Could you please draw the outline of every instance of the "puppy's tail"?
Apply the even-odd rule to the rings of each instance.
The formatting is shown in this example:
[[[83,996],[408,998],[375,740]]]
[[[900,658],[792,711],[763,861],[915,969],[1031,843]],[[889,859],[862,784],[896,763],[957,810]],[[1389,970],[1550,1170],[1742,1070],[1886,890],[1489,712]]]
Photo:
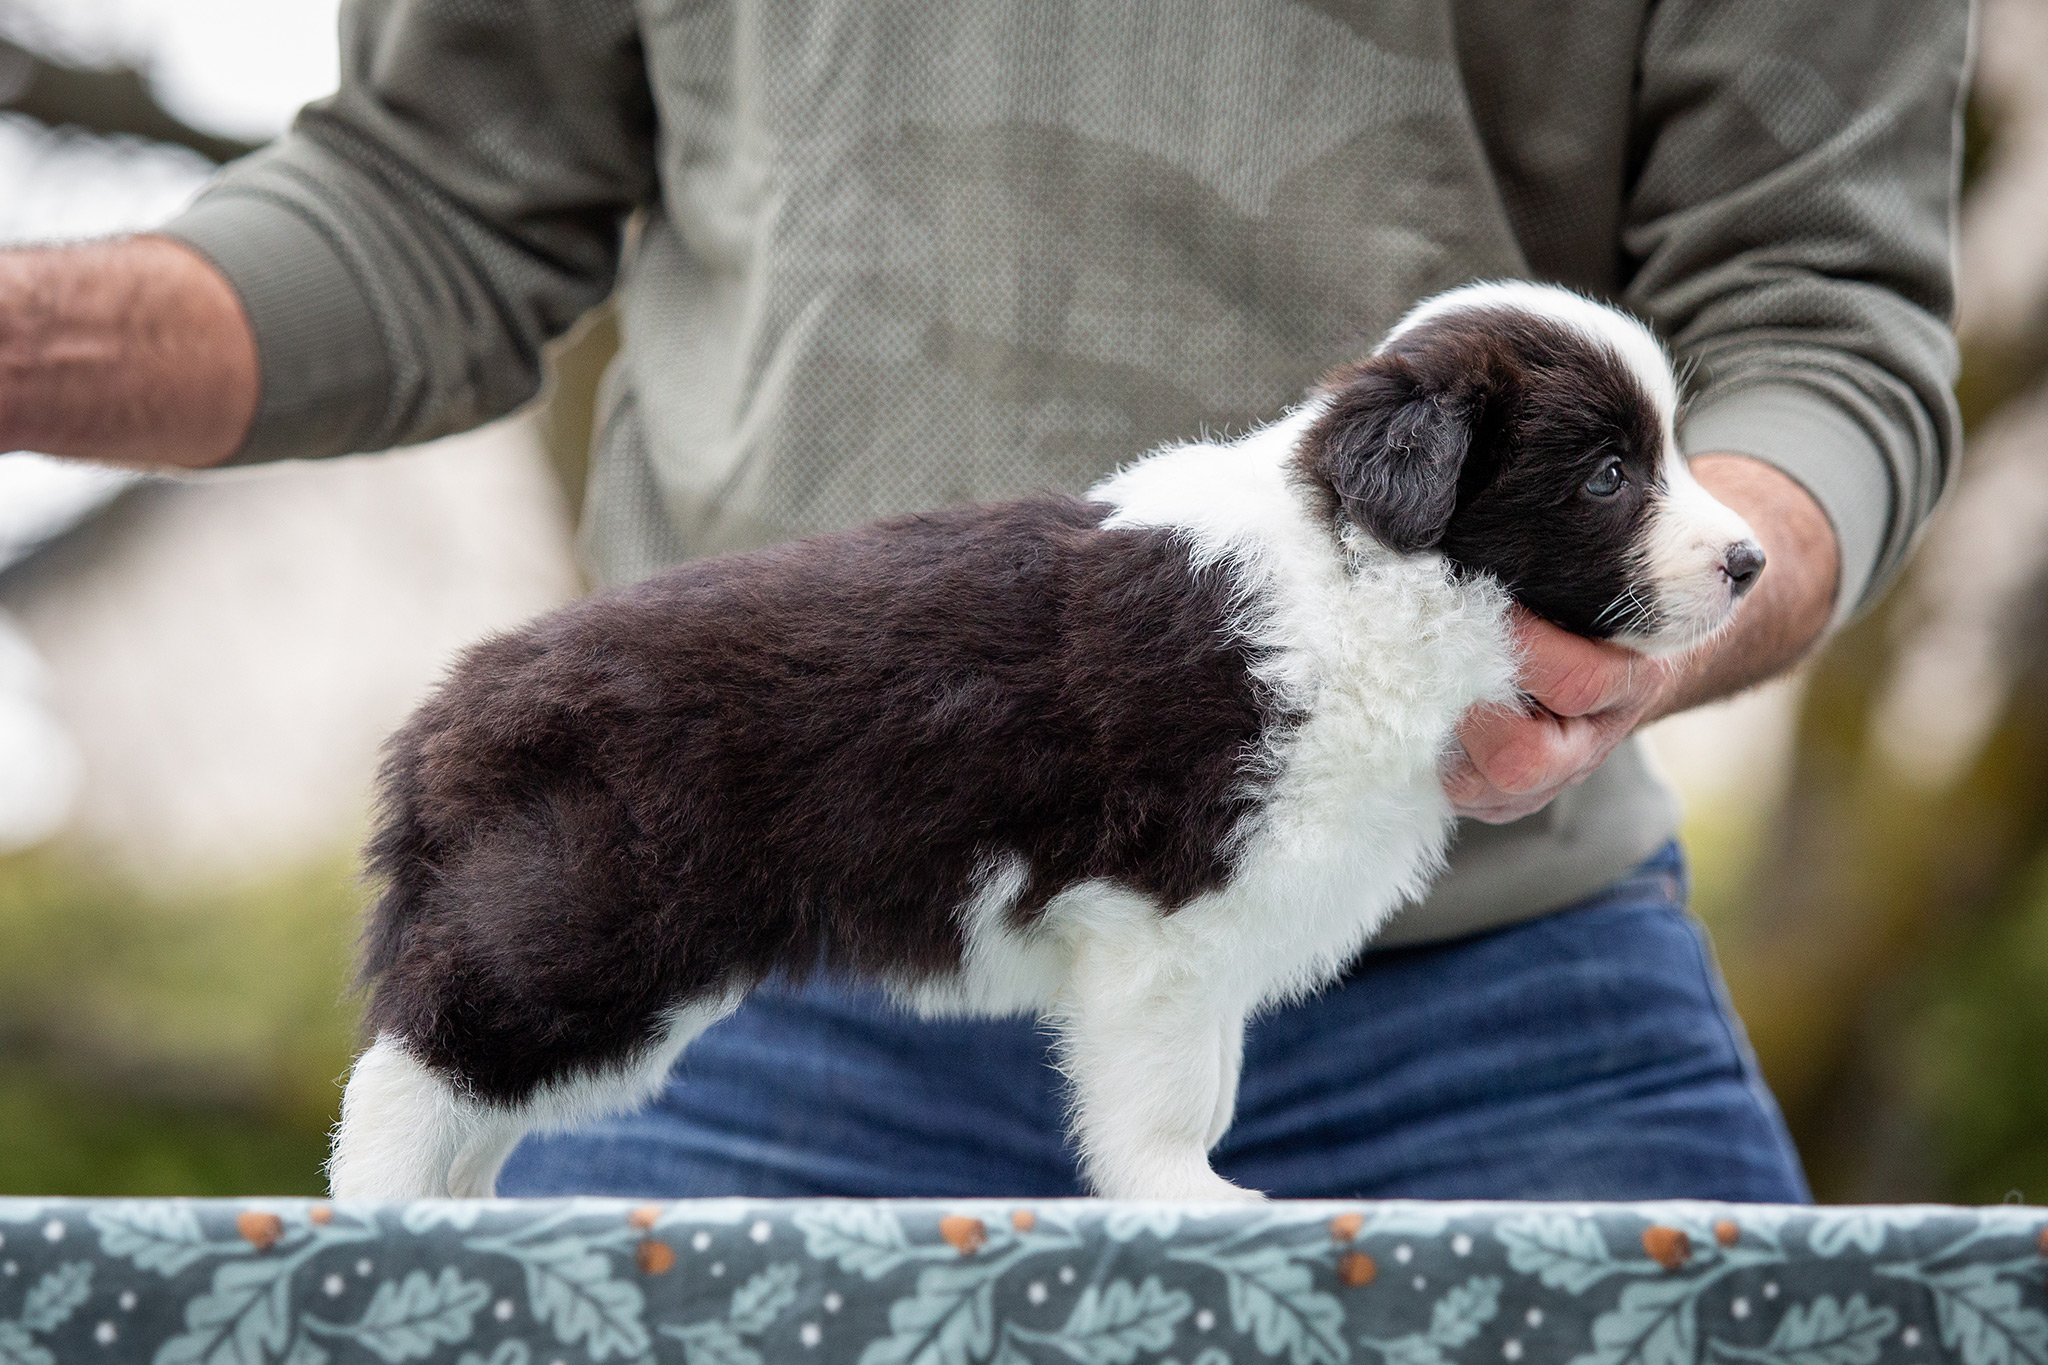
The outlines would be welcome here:
[[[400,1039],[381,1034],[352,1068],[328,1164],[329,1186],[335,1198],[349,1200],[397,1200],[490,1197],[499,1166],[533,1121],[518,1110],[486,1105],[467,1096],[447,1078],[415,1059]]]

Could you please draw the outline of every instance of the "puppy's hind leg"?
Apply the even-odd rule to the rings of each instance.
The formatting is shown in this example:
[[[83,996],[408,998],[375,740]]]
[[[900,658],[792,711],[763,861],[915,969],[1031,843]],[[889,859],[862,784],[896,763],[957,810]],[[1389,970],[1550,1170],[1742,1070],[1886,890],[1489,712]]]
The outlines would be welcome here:
[[[451,1174],[465,1152],[490,1139],[503,1120],[486,1106],[460,1092],[450,1080],[416,1059],[400,1038],[382,1033],[352,1068],[328,1165],[330,1188],[336,1198],[354,1200],[395,1200],[447,1197],[453,1193]]]
[[[397,1036],[382,1034],[357,1062],[349,1080],[328,1168],[331,1192],[338,1199],[490,1198],[501,1165],[521,1139],[535,1131],[559,1132],[639,1107],[657,1093],[679,1054],[695,1036],[737,1007],[738,993],[692,1003],[665,1013],[652,1040],[625,1063],[560,1077],[518,1103],[487,1102],[465,1095],[451,1080],[416,1059]]]

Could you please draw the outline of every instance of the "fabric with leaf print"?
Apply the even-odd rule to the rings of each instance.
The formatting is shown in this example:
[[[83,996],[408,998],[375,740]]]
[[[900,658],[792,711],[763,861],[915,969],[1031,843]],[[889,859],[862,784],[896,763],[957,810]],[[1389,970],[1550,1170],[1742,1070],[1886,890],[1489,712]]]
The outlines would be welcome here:
[[[294,1200],[0,1200],[0,1365],[406,1365],[582,1365],[583,1361],[694,1365],[1804,1365],[2048,1365],[2048,1211],[2023,1207],[1822,1209],[1693,1203],[1623,1205],[1362,1203],[1173,1206],[1084,1201],[485,1201],[353,1206]]]

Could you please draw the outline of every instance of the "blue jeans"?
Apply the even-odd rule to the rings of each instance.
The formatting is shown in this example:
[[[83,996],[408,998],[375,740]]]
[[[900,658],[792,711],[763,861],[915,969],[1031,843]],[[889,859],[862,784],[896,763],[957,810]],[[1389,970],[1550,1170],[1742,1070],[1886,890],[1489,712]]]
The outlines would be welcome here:
[[[1236,1121],[1213,1155],[1218,1170],[1237,1183],[1285,1197],[1637,1199],[1671,1197],[1797,1202],[1810,1199],[1797,1156],[1724,994],[1703,933],[1685,911],[1685,862],[1674,843],[1610,888],[1565,911],[1451,943],[1367,954],[1346,978],[1309,1002],[1261,1017],[1249,1030]],[[569,1135],[527,1141],[511,1156],[498,1185],[502,1195],[1055,1197],[1084,1193],[1062,1127],[1063,1092],[1042,1030],[1029,1021],[919,1021],[868,992],[819,984],[796,990],[765,989],[691,1045],[663,1093],[646,1110]]]

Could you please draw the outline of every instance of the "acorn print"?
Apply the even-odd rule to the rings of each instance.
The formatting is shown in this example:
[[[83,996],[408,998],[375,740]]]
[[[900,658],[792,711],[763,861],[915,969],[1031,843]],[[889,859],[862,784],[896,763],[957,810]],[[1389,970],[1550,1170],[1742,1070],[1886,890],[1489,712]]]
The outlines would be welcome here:
[[[283,1232],[282,1220],[274,1213],[247,1210],[236,1216],[236,1226],[238,1233],[260,1252],[267,1251],[279,1241]]]
[[[987,1241],[986,1225],[979,1219],[961,1215],[952,1215],[940,1219],[939,1231],[942,1238],[964,1256],[979,1250]]]
[[[1642,1243],[1647,1255],[1667,1270],[1678,1270],[1689,1260],[1692,1254],[1692,1245],[1686,1234],[1681,1230],[1661,1225],[1652,1225],[1642,1233]]]

